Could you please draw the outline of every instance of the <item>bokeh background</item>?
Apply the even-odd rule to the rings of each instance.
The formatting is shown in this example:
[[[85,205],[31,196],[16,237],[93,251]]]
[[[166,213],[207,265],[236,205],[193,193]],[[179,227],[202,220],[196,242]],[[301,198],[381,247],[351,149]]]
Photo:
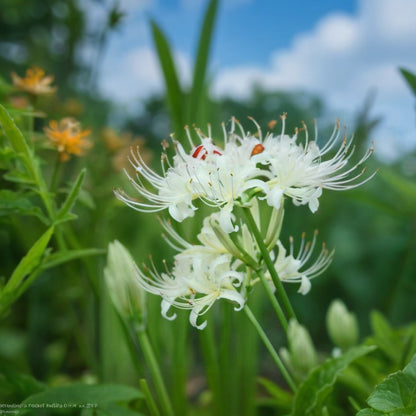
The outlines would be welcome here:
[[[304,120],[312,128],[314,118],[319,125],[319,143],[325,143],[338,117],[356,139],[356,160],[374,141],[375,155],[367,164],[368,173],[379,170],[374,179],[361,188],[343,193],[324,193],[317,214],[288,205],[282,239],[319,229],[319,237],[337,250],[333,263],[326,273],[314,281],[311,293],[306,296],[297,295],[295,287],[288,289],[299,316],[309,328],[317,346],[324,349],[329,345],[323,320],[330,301],[339,297],[358,315],[362,338],[369,334],[369,312],[377,308],[397,327],[416,318],[416,258],[414,254],[416,246],[416,125],[414,93],[399,68],[416,73],[416,3],[411,0],[375,0],[303,2],[225,0],[220,2],[212,39],[203,103],[185,123],[212,124],[214,132],[220,132],[220,123],[236,116],[248,130],[253,128],[246,116],[253,116],[263,128],[286,111],[290,133]],[[70,182],[82,166],[87,168],[86,186],[76,210],[78,218],[71,227],[83,247],[106,248],[110,241],[120,239],[140,264],[152,252],[155,264],[174,255],[162,238],[157,218],[134,211],[118,202],[112,195],[113,187],[130,187],[121,169],[127,166],[128,146],[140,144],[150,164],[158,165],[162,142],[173,131],[178,139],[182,133],[165,97],[166,87],[152,36],[152,21],[156,22],[169,40],[183,91],[189,90],[203,14],[208,2],[200,0],[87,1],[67,0],[0,0],[0,86],[9,84],[12,70],[22,75],[27,67],[38,66],[55,75],[56,96],[42,99],[37,105],[50,119],[73,115],[92,131],[93,148],[82,158],[73,158],[65,165],[64,176]],[[0,327],[0,358],[44,381],[58,383],[63,380],[97,378],[101,380],[128,383],[135,377],[120,326],[106,299],[102,284],[105,259],[103,255],[84,261],[80,260],[43,274],[12,309]],[[0,222],[1,276],[8,276],[33,241],[28,241],[28,230],[41,229],[35,218],[14,219]],[[161,357],[175,348],[174,333],[183,322],[165,322],[159,317],[159,300],[151,298],[148,303],[149,324]],[[35,130],[41,132],[46,122],[41,116],[35,120]],[[198,371],[194,371],[191,395],[198,391]],[[174,369],[172,377],[184,377],[182,369]],[[198,369],[198,352],[189,360]],[[163,359],[167,367],[175,367],[167,357]],[[192,236],[192,230],[184,223],[181,227]]]

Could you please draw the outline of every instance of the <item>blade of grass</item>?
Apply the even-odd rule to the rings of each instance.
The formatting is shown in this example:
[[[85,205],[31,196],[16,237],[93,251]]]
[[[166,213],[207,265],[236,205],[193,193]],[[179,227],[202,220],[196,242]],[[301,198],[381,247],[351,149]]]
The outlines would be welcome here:
[[[172,122],[175,133],[181,132],[185,124],[183,111],[184,105],[183,93],[181,89],[176,69],[171,51],[171,48],[167,39],[164,34],[155,21],[151,20],[151,25],[153,38],[166,85],[166,91],[168,104],[171,115]]]
[[[206,79],[206,74],[212,40],[212,35],[216,18],[218,6],[218,0],[211,0],[207,8],[205,15],[199,40],[195,63],[193,77],[193,82],[189,97],[187,117],[187,122],[191,124],[197,122],[198,122],[199,104],[204,91],[204,86]]]
[[[403,68],[399,68],[401,73],[407,82],[409,86],[412,90],[413,94],[415,94],[416,96],[416,75],[408,71]]]

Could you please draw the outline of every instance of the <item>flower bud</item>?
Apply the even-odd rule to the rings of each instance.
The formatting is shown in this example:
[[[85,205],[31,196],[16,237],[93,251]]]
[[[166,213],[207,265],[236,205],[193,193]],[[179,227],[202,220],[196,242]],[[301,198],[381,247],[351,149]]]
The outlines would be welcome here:
[[[326,318],[327,330],[330,338],[334,344],[344,350],[356,345],[358,338],[358,325],[356,317],[354,313],[348,311],[344,303],[340,300],[334,300],[329,307]]]
[[[279,350],[283,359],[296,378],[300,380],[304,379],[308,374],[317,364],[317,355],[311,338],[306,328],[298,323],[296,320],[291,320],[289,323],[287,335],[288,339],[288,350],[284,349]]]
[[[145,292],[141,287],[135,274],[136,265],[128,250],[118,241],[116,240],[109,244],[107,260],[107,265],[104,270],[105,279],[109,294],[112,302],[121,317],[131,320],[140,325],[143,325],[145,314]]]

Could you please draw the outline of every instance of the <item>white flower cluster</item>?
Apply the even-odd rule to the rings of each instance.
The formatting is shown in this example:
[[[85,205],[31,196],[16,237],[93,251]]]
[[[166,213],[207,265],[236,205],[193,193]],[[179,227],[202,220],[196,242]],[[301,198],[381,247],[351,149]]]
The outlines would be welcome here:
[[[278,209],[282,203],[284,195],[291,198],[296,205],[308,205],[312,213],[317,210],[322,189],[343,190],[354,188],[371,179],[374,174],[361,181],[358,180],[365,171],[359,167],[372,155],[373,149],[368,150],[358,163],[348,168],[348,163],[353,151],[351,144],[345,137],[339,145],[340,133],[339,122],[335,126],[332,136],[321,150],[317,144],[317,136],[311,142],[305,129],[305,143],[298,143],[298,132],[292,137],[285,134],[285,116],[282,116],[282,133],[276,136],[269,134],[263,139],[259,126],[256,135],[246,133],[238,122],[233,118],[231,132],[227,134],[224,126],[224,147],[220,148],[214,144],[211,134],[207,137],[197,130],[201,143],[195,146],[187,129],[192,152],[187,153],[180,143],[175,143],[177,151],[171,164],[166,157],[162,157],[163,175],[159,175],[146,165],[139,152],[132,149],[130,161],[136,172],[137,176],[135,180],[126,173],[136,190],[148,202],[141,202],[128,196],[121,190],[115,191],[115,196],[138,211],[153,212],[168,209],[171,217],[180,222],[193,215],[196,208],[194,201],[199,200],[210,206],[219,208],[221,226],[227,232],[237,231],[238,227],[232,221],[232,212],[235,204],[243,204],[255,194],[266,200],[268,205]],[[332,157],[324,160],[332,152]],[[238,134],[235,127],[239,127]]]
[[[247,134],[234,118],[231,124],[231,131],[227,133],[224,126],[224,144],[222,148],[215,144],[209,131],[208,138],[196,129],[200,142],[197,146],[193,143],[190,132],[186,129],[191,149],[188,154],[180,143],[175,142],[176,153],[171,163],[164,154],[162,160],[162,175],[155,172],[145,163],[139,152],[131,151],[130,161],[137,174],[135,180],[127,174],[131,182],[145,202],[139,201],[126,195],[122,190],[115,191],[116,197],[138,211],[155,212],[168,209],[170,216],[179,222],[194,215],[197,199],[214,208],[214,212],[205,219],[198,239],[200,244],[193,245],[184,240],[167,221],[162,221],[168,243],[179,253],[175,256],[173,270],[159,273],[153,265],[136,269],[139,284],[147,291],[162,297],[162,315],[169,319],[175,318],[176,314],[169,314],[171,306],[190,310],[190,323],[201,330],[207,322],[198,323],[198,317],[208,311],[216,300],[222,298],[234,302],[236,311],[243,308],[246,300],[247,289],[260,279],[252,278],[264,266],[261,251],[251,230],[235,216],[234,209],[236,205],[250,208],[259,228],[258,202],[262,200],[273,209],[264,242],[270,254],[280,281],[300,283],[299,293],[306,294],[311,288],[310,280],[324,271],[330,264],[333,254],[323,246],[316,260],[312,262],[312,255],[316,246],[316,234],[311,242],[306,242],[304,235],[296,255],[293,240],[290,241],[290,249],[286,250],[278,238],[283,217],[283,200],[288,197],[297,205],[308,205],[312,213],[318,209],[320,196],[323,189],[341,190],[354,188],[368,181],[374,174],[359,180],[364,171],[359,166],[372,155],[372,148],[352,167],[347,166],[353,151],[351,142],[344,137],[339,144],[340,129],[338,122],[331,137],[322,149],[318,148],[316,133],[314,140],[310,140],[305,127],[305,142],[298,143],[299,131],[292,137],[285,134],[285,116],[282,116],[282,130],[280,135],[267,134],[264,140],[258,124],[256,134]],[[266,279],[272,280],[270,274],[265,272]]]

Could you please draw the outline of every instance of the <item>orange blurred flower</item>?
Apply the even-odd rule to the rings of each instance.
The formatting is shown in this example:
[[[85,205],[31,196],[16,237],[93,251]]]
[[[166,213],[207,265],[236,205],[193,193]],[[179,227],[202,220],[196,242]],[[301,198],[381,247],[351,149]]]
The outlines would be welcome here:
[[[49,127],[44,128],[45,133],[52,143],[57,149],[60,154],[60,160],[65,161],[69,160],[71,154],[78,155],[82,155],[86,149],[90,148],[93,144],[84,138],[90,134],[90,130],[82,130],[78,121],[73,118],[62,118],[59,123],[54,120],[50,120]]]
[[[123,170],[130,152],[131,147],[141,147],[141,155],[147,163],[151,160],[153,155],[151,150],[147,148],[145,139],[141,137],[135,136],[130,132],[124,132],[119,134],[113,129],[109,127],[105,127],[101,132],[101,137],[108,151],[113,154],[112,163],[113,169],[118,172]]]
[[[45,76],[45,73],[43,69],[36,67],[27,69],[25,77],[20,77],[14,72],[11,73],[13,84],[19,89],[34,95],[38,95],[51,94],[55,92],[57,88],[50,85],[53,82],[54,78],[52,75]]]

